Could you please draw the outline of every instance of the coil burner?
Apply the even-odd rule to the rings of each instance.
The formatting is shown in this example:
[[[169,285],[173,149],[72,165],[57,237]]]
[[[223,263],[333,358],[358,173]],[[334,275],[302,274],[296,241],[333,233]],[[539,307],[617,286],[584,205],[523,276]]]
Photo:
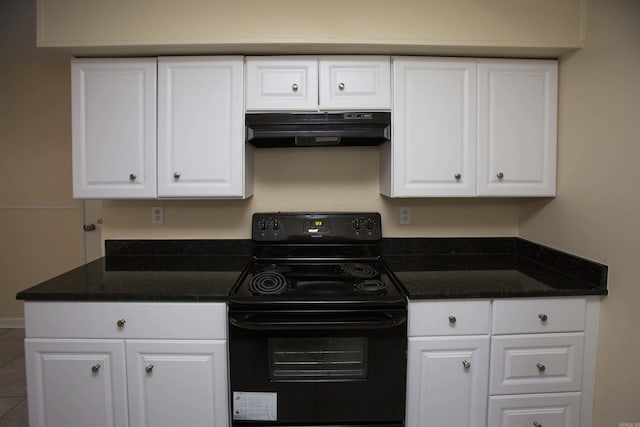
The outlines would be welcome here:
[[[358,283],[354,286],[355,290],[361,293],[370,294],[384,294],[387,287],[386,283],[379,280],[366,280]]]
[[[264,271],[253,276],[249,283],[249,289],[253,294],[262,295],[275,295],[283,293],[287,288],[287,283],[284,275],[277,271]]]
[[[358,263],[349,263],[341,265],[342,272],[352,277],[365,279],[368,278],[372,278],[378,275],[378,271],[372,266],[366,264]]]

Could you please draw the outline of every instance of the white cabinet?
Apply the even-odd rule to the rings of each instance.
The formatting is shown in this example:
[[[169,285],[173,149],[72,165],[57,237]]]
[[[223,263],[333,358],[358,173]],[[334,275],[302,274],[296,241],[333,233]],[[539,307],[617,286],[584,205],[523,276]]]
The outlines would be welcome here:
[[[487,375],[489,355],[489,337],[463,336],[454,337],[410,337],[408,344],[408,363],[406,427],[445,427],[482,426],[486,417],[487,387],[488,380]]]
[[[178,198],[203,197],[243,198],[252,195],[252,165],[244,138],[243,77],[243,56],[222,56],[218,57],[169,57],[137,59],[85,59],[72,61],[73,174],[74,198]]]
[[[246,58],[246,111],[307,111],[328,110],[390,110],[391,103],[390,56],[263,56]]]
[[[156,58],[134,58],[130,59],[87,59],[73,60],[71,64],[73,192],[75,198],[154,198],[156,194]]]
[[[585,332],[592,308],[585,298],[534,298],[530,299],[506,299],[496,300],[493,305],[491,374],[490,379],[489,422],[491,426],[520,426],[531,425],[573,427],[590,425],[590,419],[580,420],[582,400],[586,406],[585,412],[590,412],[591,404],[589,397],[592,393],[591,382],[587,380],[588,388],[584,390],[585,360],[590,360],[589,351],[596,351],[591,347],[585,353],[585,341],[594,341],[594,331]],[[589,363],[589,369],[594,369],[593,365]]]
[[[488,425],[498,427],[580,427],[579,419],[580,393],[559,393],[554,395],[540,394],[535,394],[516,396],[499,396],[490,398]]]
[[[381,193],[391,197],[460,196],[473,196],[476,192],[476,62],[469,60],[426,58],[394,58],[393,85],[394,89],[392,141],[382,145],[381,160],[382,164]]]
[[[481,60],[478,64],[478,155],[478,195],[497,196],[554,196],[556,192],[557,86],[557,62],[536,60]]]
[[[251,193],[251,180],[245,181],[245,171],[250,168],[245,162],[243,91],[243,58],[239,56],[224,57],[160,57],[158,63],[158,197],[245,197]]]
[[[488,395],[489,337],[490,302],[486,300],[474,301],[427,301],[409,302],[409,326],[406,423],[407,427],[446,427],[481,426],[485,425]]]
[[[26,339],[25,343],[29,420],[31,427],[63,427],[74,426],[123,427],[128,425],[125,362],[125,346],[123,340],[57,339]]]
[[[542,60],[502,60],[394,57],[393,123],[392,142],[382,145],[381,162],[381,193],[390,197],[522,196],[555,196],[557,104],[557,62]]]
[[[127,374],[130,406],[130,425],[135,426],[162,427],[185,426],[207,426],[226,427],[228,423],[226,406],[228,393],[227,370],[227,348],[225,340],[210,341],[198,340],[175,341],[159,340],[127,340]]]
[[[228,426],[228,396],[226,322],[226,305],[222,303],[107,303],[25,302],[26,361],[30,424],[34,426],[164,426],[187,425]]]

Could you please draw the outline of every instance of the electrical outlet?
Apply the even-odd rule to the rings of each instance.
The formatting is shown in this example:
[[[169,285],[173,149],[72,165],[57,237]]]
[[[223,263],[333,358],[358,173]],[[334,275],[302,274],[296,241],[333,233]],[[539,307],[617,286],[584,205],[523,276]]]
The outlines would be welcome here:
[[[152,207],[151,210],[151,214],[152,224],[163,224],[164,220],[163,207]]]
[[[400,210],[400,224],[404,225],[408,225],[411,224],[411,209],[408,207],[401,207]]]

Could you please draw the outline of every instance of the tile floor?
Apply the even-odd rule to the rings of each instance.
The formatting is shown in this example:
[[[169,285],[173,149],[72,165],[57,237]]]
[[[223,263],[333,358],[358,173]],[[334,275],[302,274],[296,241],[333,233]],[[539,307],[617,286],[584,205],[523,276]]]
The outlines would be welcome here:
[[[26,398],[26,384],[24,350],[24,329],[12,329],[0,328],[0,427],[28,427],[27,403]]]

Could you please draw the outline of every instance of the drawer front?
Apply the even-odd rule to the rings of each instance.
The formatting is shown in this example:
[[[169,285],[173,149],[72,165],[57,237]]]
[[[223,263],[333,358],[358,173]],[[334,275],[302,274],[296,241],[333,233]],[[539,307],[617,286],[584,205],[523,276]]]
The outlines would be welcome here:
[[[556,427],[579,427],[580,393],[560,393],[548,395],[543,394],[535,395],[504,396],[490,397],[489,408],[488,425],[494,427],[521,427],[525,426]]]
[[[318,109],[318,62],[316,57],[293,56],[285,58],[275,57],[246,57],[246,109],[251,111],[272,110],[300,110],[313,111]]]
[[[380,56],[364,56],[347,58],[335,57],[321,57],[319,64],[319,102],[321,110],[358,109],[391,109],[391,88],[390,57]]]
[[[436,301],[427,301],[409,302],[409,336],[469,335],[489,333],[490,309],[490,300],[461,301],[457,300],[440,300]]]
[[[561,332],[572,332],[585,331],[585,314],[586,302],[585,298],[539,298],[537,299],[500,299],[494,301],[493,308],[492,332],[494,335],[505,334],[534,333]]]
[[[571,333],[569,334],[543,334],[537,335],[501,336],[492,338],[492,352],[490,390],[490,394],[506,394],[581,391],[582,384],[583,350],[584,333]]]
[[[226,303],[144,303],[78,302],[25,302],[25,333],[28,338],[122,338],[227,339]]]

